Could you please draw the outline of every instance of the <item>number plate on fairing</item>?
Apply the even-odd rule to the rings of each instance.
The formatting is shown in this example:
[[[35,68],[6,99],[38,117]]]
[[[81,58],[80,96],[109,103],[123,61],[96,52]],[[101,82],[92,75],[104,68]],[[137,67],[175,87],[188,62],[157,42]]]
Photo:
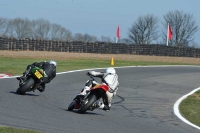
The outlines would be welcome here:
[[[34,74],[38,79],[39,79],[43,77],[37,70]]]

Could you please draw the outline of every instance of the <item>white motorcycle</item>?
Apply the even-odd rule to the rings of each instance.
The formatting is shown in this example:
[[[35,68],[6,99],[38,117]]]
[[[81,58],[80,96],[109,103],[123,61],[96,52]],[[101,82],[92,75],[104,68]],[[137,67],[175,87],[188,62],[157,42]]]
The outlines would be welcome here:
[[[87,93],[86,95],[78,95],[73,99],[72,103],[68,106],[68,110],[70,111],[75,110],[77,110],[77,112],[82,114],[89,110],[93,111],[97,106],[100,98],[102,98],[103,95],[108,91],[109,87],[107,85],[103,84],[97,84],[97,85],[91,88],[90,89]],[[87,75],[90,76],[91,80],[92,81],[96,81],[91,75]]]

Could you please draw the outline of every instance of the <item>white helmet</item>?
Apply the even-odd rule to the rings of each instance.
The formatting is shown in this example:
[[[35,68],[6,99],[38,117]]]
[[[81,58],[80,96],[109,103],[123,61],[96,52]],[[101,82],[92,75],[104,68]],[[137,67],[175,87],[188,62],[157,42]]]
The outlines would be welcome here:
[[[56,66],[57,65],[56,61],[52,60],[50,60],[49,63],[55,65]]]
[[[105,72],[108,73],[115,74],[116,72],[114,68],[110,67],[108,68],[107,68]]]

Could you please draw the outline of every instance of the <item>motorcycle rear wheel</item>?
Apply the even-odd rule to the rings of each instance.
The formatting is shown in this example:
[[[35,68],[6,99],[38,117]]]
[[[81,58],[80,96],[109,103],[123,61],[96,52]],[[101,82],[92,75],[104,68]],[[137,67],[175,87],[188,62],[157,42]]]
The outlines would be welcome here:
[[[85,104],[81,106],[78,111],[79,113],[83,114],[95,103],[97,99],[96,95],[92,94],[91,94],[84,100],[88,102],[84,103]]]
[[[33,78],[29,78],[24,85],[20,86],[17,90],[17,93],[21,95],[24,95],[28,90],[29,92],[30,87],[34,85],[35,82]]]

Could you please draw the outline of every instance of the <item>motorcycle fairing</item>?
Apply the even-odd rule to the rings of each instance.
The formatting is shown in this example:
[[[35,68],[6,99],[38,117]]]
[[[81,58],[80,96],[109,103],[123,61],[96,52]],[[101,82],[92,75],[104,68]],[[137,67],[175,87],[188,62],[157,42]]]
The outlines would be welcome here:
[[[90,91],[97,89],[102,89],[106,91],[106,93],[109,89],[107,85],[101,84],[99,84],[90,89]]]

